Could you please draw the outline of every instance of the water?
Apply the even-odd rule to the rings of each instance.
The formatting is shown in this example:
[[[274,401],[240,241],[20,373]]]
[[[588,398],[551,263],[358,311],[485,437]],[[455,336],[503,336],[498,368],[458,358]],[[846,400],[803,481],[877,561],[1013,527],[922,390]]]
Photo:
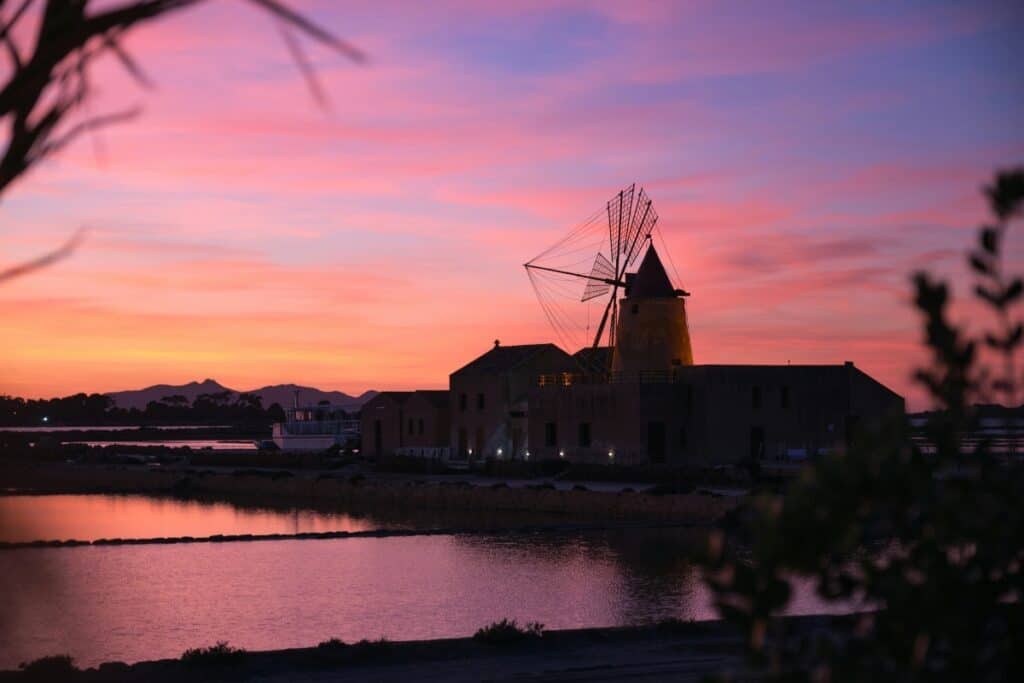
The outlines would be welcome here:
[[[221,439],[179,439],[175,440],[116,441],[74,441],[62,442],[62,444],[78,444],[95,447],[119,446],[130,447],[144,447],[161,446],[173,448],[187,447],[196,450],[200,449],[221,450],[243,450],[256,451],[257,447],[254,441],[231,440]]]
[[[204,502],[133,495],[72,495],[0,496],[0,542],[16,542],[38,540],[95,540],[103,538],[142,538],[192,536],[208,536],[216,534],[259,534],[337,531],[363,531],[386,526],[369,518],[340,513],[289,509],[244,508],[221,502]],[[387,524],[389,528],[407,525]]]
[[[230,428],[232,425],[110,425],[106,426],[0,426],[0,432],[34,433],[79,432],[99,431],[108,432],[117,432],[147,429],[163,431],[172,430],[209,429]]]
[[[81,665],[179,656],[185,649],[224,640],[249,650],[309,646],[335,636],[348,641],[385,636],[393,640],[468,636],[481,626],[504,617],[543,622],[549,629],[634,624],[671,617],[708,619],[716,617],[708,594],[689,559],[695,540],[691,531],[636,529],[580,533],[498,535],[488,534],[176,545],[34,548],[0,551],[0,621],[0,670],[47,654],[68,653]],[[213,534],[229,523],[267,524],[267,519],[213,505],[202,529]],[[117,523],[133,526],[127,515],[189,516],[190,504],[166,500],[170,514],[128,499]],[[99,536],[104,520],[86,519],[80,529],[62,515],[39,526],[84,536]],[[828,610],[807,586],[800,586],[792,613],[819,613]],[[69,502],[34,499],[56,510]],[[151,520],[138,528],[143,534],[160,525]],[[118,505],[114,502],[93,501],[86,505]]]

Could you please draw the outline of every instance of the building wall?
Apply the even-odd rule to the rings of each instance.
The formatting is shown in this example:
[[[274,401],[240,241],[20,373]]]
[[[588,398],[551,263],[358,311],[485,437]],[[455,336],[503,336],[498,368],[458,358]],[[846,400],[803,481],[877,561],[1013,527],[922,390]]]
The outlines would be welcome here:
[[[620,373],[667,372],[675,367],[693,365],[693,357],[686,316],[684,298],[622,298],[620,304],[616,333],[616,343],[613,359],[613,371]]]
[[[450,376],[450,413],[451,417],[450,446],[457,457],[470,456],[474,459],[493,457],[514,458],[524,457],[527,449],[528,393],[542,374],[574,371],[577,367],[572,358],[555,347],[541,351],[510,370],[494,373],[459,372]]]
[[[854,425],[871,426],[885,415],[903,411],[902,399],[851,365],[838,366],[696,366],[678,369],[673,383],[583,384],[537,387],[531,391],[529,436],[531,456],[542,458],[564,457],[574,461],[708,465],[738,463],[752,457],[774,459],[802,453],[808,456],[844,445]]]
[[[428,448],[444,447],[448,445],[450,426],[448,399],[447,394],[444,398],[444,403],[440,404],[423,396],[420,392],[416,392],[405,402],[402,412],[402,446]]]
[[[361,452],[364,456],[377,457],[389,454],[403,445],[403,413],[401,401],[386,392],[379,394],[362,406],[360,414],[360,422],[362,445]]]

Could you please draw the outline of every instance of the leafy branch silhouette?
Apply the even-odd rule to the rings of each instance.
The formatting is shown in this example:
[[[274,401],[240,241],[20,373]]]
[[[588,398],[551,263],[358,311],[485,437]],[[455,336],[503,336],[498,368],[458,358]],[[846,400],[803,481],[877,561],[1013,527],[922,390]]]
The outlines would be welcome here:
[[[759,495],[742,514],[736,529],[713,534],[702,565],[721,617],[738,625],[746,635],[750,665],[774,681],[996,681],[1022,679],[1011,674],[1024,650],[1024,520],[1024,467],[1018,455],[1016,356],[1022,346],[1022,279],[1005,271],[1004,250],[1009,224],[1024,211],[1024,167],[998,173],[987,191],[993,222],[982,227],[968,259],[976,278],[974,295],[995,322],[974,336],[949,321],[950,287],[925,272],[914,274],[915,304],[923,319],[924,338],[932,360],[914,375],[940,407],[926,424],[924,443],[912,441],[906,420],[890,423],[874,434],[860,434],[849,449],[810,464],[783,495]],[[789,621],[773,619],[789,604],[795,576],[810,578],[822,600],[862,606],[864,612],[834,621],[827,630],[796,636]],[[993,400],[1003,403],[1003,446],[998,446],[980,432],[975,402]],[[982,347],[994,354],[1000,371],[992,374],[980,358]],[[966,436],[983,436],[972,451]]]
[[[112,55],[141,87],[150,87],[153,82],[122,44],[128,32],[178,11],[198,5],[208,0],[140,0],[115,4],[82,0],[0,0],[0,42],[8,64],[7,75],[0,86],[0,120],[4,124],[6,141],[0,161],[0,196],[44,159],[54,155],[85,134],[134,118],[140,111],[135,108],[89,116],[88,103],[93,92],[92,67],[99,58]],[[279,26],[288,49],[318,104],[326,102],[313,70],[294,32],[328,47],[355,62],[363,62],[366,55],[279,0],[247,0],[251,4],[270,15]],[[81,230],[58,248],[36,258],[0,270],[0,283],[45,267],[69,255],[83,239]],[[33,34],[27,48],[18,42],[18,34]]]

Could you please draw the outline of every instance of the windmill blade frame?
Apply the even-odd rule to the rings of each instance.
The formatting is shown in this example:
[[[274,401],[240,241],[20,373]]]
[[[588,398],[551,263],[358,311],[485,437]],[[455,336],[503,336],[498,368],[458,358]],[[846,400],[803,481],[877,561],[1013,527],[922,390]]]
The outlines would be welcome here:
[[[602,371],[608,372],[614,351],[619,292],[625,288],[626,273],[636,263],[643,241],[649,240],[658,220],[658,215],[644,189],[633,183],[617,193],[605,204],[604,211],[595,213],[561,239],[529,261],[524,266],[543,310],[559,339],[567,348],[592,349],[591,358],[597,358],[606,329],[608,353]],[[584,336],[578,337],[585,327],[578,321],[574,321],[567,305],[558,303],[557,299],[587,303],[607,296],[595,333],[591,333],[589,307]],[[598,218],[603,212],[608,230],[598,235]],[[582,293],[572,296],[570,292],[573,281],[582,281]]]

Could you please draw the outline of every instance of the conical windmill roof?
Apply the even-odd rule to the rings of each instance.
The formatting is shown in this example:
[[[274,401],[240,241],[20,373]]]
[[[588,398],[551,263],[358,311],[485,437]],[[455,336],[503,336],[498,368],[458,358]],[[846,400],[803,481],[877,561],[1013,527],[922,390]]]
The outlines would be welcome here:
[[[630,283],[628,297],[633,298],[650,298],[673,297],[678,296],[652,243],[648,249],[635,275]]]

